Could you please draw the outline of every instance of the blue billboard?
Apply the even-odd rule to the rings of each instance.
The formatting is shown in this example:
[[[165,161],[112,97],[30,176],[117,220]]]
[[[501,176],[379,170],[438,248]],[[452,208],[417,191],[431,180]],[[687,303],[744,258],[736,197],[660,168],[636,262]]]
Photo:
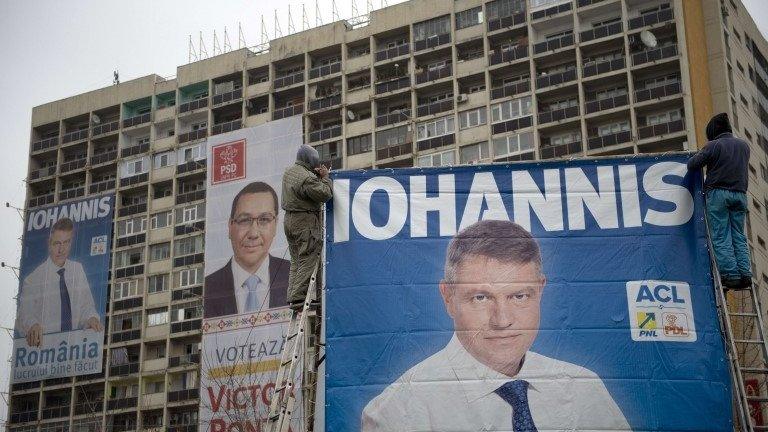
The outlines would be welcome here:
[[[28,211],[25,220],[20,271],[20,283],[14,332],[12,363],[12,383],[98,373],[102,371],[102,353],[110,260],[114,195],[104,195]]]
[[[732,430],[730,376],[719,326],[706,237],[700,172],[687,172],[685,154],[501,165],[339,172],[334,174],[334,200],[327,213],[325,431],[365,431]]]

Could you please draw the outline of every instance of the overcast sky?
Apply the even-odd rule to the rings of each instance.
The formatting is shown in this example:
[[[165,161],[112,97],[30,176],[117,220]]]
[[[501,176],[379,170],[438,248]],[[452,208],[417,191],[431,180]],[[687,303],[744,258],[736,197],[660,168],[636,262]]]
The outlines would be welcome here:
[[[209,55],[213,52],[212,40],[214,29],[223,44],[223,31],[227,28],[232,47],[238,48],[238,23],[241,23],[248,47],[261,42],[261,15],[267,25],[269,36],[274,37],[273,25],[276,8],[283,35],[288,31],[288,9],[290,5],[296,31],[302,28],[302,1],[229,0],[203,1],[179,0],[169,1],[149,0],[111,1],[97,0],[0,0],[0,57],[3,69],[0,80],[0,176],[0,204],[7,201],[18,207],[24,206],[26,172],[28,157],[31,110],[34,106],[110,85],[113,71],[118,69],[122,81],[154,73],[164,76],[175,76],[177,66],[188,62],[188,37],[192,34],[196,45],[201,31]],[[20,253],[21,220],[14,211],[0,206],[0,260],[18,265]],[[10,271],[0,269],[0,326],[12,328],[15,310],[14,297],[18,282]],[[764,34],[768,33],[768,0],[743,0]],[[0,335],[0,359],[9,359],[11,338],[4,331]],[[332,21],[331,0],[319,0],[322,23]],[[352,17],[352,0],[336,0],[339,14],[342,18]],[[7,362],[0,361],[0,388],[6,391],[9,374]],[[307,0],[307,15],[311,26],[315,25],[315,1]],[[356,0],[358,12],[365,13],[367,0]],[[6,420],[6,409],[0,407],[0,420]],[[380,8],[382,0],[372,0],[374,7]],[[403,0],[388,0],[390,6]]]

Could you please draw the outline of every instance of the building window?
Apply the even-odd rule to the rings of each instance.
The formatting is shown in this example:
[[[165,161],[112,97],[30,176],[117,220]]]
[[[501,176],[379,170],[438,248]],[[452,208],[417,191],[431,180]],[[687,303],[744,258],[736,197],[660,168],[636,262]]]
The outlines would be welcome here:
[[[145,389],[145,394],[150,394],[165,393],[165,381],[157,381],[150,381],[146,382]],[[149,424],[153,424],[145,417],[142,422],[145,427]]]
[[[117,332],[138,329],[141,327],[141,312],[135,312],[135,313],[113,316],[112,321],[112,330]]]
[[[174,256],[178,257],[181,256],[189,255],[203,252],[203,238],[202,234],[197,236],[189,237],[177,240],[174,244]]]
[[[568,0],[530,0],[530,6],[531,10],[545,8],[563,3],[568,3]]]
[[[436,18],[418,23],[413,25],[414,41],[420,41],[425,40],[431,37],[437,36],[450,33],[451,29],[450,16],[446,15],[441,17]]]
[[[454,133],[455,127],[455,123],[453,115],[440,118],[417,124],[417,139],[422,140],[447,135]]]
[[[350,138],[347,141],[347,154],[348,156],[365,153],[371,151],[372,149],[371,134],[364,135]]]
[[[113,300],[118,300],[130,297],[134,297],[139,295],[138,284],[138,280],[135,279],[125,280],[114,282],[114,287],[112,293]]]
[[[159,153],[154,155],[153,160],[155,170],[156,169],[165,167],[173,165],[175,162],[175,154],[172,150],[167,152]]]
[[[378,149],[396,146],[404,144],[408,141],[408,126],[398,126],[400,127],[393,128],[378,132],[376,136],[376,147]]]
[[[516,155],[525,152],[532,151],[534,146],[533,141],[533,136],[531,132],[527,132],[519,134],[515,134],[503,137],[495,138],[493,140],[494,157],[500,157]]]
[[[120,167],[120,178],[127,178],[136,175],[142,174],[148,172],[149,166],[149,158],[150,157],[146,156],[136,158],[127,160],[121,162]]]
[[[169,241],[164,243],[156,244],[150,246],[150,261],[157,261],[167,259],[170,257],[170,245]]]
[[[478,143],[464,146],[459,149],[460,157],[460,164],[474,164],[476,163],[490,160],[490,149],[488,141]]]
[[[121,268],[135,265],[142,264],[144,260],[143,257],[144,247],[134,248],[135,249],[124,250],[116,252],[115,257],[115,268]]]
[[[647,115],[646,121],[648,126],[673,122],[681,119],[681,113],[679,109],[675,109],[666,112],[651,114]]]
[[[477,7],[459,12],[456,13],[456,28],[457,30],[477,25],[483,22],[483,18],[482,5]]]
[[[532,103],[530,96],[520,98],[511,100],[493,105],[491,106],[492,122],[495,123],[523,117],[531,115]]]
[[[117,238],[138,234],[146,231],[146,223],[147,219],[146,216],[139,216],[131,219],[121,220],[117,222]]]
[[[569,132],[567,133],[555,135],[550,138],[550,146],[555,146],[569,144],[575,142],[581,141],[581,134],[578,132]]]
[[[200,318],[202,317],[202,306],[197,302],[195,303],[190,303],[181,305],[177,305],[172,307],[171,316],[171,322],[177,322]]]
[[[177,150],[177,164],[181,165],[191,161],[197,161],[202,160],[206,158],[206,146],[205,142],[204,142],[184,147]]]
[[[459,113],[460,129],[465,129],[479,126],[487,123],[487,111],[485,107],[482,107],[477,109],[465,111]]]
[[[187,287],[202,284],[203,280],[203,270],[202,266],[197,268],[180,270],[178,273],[178,281],[179,287]]]
[[[150,222],[150,229],[158,229],[166,227],[172,225],[172,218],[173,216],[172,211],[164,211],[151,215]]]
[[[161,274],[159,275],[155,275],[149,276],[148,281],[147,293],[154,293],[163,292],[168,290],[168,281],[169,279],[168,274]]]
[[[168,322],[168,312],[167,308],[159,308],[155,309],[147,309],[147,326],[153,326],[165,324]]]
[[[176,224],[188,224],[203,220],[205,215],[205,203],[198,203],[198,204],[176,209]]]
[[[444,152],[436,153],[420,156],[419,155],[417,163],[419,167],[430,167],[449,166],[455,164],[454,150]]]
[[[623,121],[614,123],[602,125],[598,127],[598,136],[606,136],[622,132],[629,131],[630,129],[629,121]]]
[[[489,20],[502,18],[514,15],[525,11],[525,0],[495,0],[497,1],[490,2],[486,4],[486,9]]]

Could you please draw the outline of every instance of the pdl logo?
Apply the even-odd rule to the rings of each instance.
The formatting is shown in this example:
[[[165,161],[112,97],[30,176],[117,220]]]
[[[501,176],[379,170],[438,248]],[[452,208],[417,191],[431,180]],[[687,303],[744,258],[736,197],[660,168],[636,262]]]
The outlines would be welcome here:
[[[630,281],[626,284],[631,336],[633,341],[655,341],[694,342],[697,338],[695,329],[693,307],[689,285],[684,282],[649,280]]]
[[[212,147],[212,157],[213,161],[212,174],[212,184],[218,184],[246,178],[245,153],[245,139],[233,142],[225,143]]]

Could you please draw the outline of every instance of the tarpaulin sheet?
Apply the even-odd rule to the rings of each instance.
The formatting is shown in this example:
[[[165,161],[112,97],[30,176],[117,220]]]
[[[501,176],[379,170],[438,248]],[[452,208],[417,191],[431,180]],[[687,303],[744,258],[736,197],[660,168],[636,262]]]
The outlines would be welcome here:
[[[327,214],[325,427],[327,431],[690,430],[731,430],[729,373],[718,323],[705,230],[700,172],[687,172],[685,155],[397,170],[347,171],[333,174],[334,198]]]

